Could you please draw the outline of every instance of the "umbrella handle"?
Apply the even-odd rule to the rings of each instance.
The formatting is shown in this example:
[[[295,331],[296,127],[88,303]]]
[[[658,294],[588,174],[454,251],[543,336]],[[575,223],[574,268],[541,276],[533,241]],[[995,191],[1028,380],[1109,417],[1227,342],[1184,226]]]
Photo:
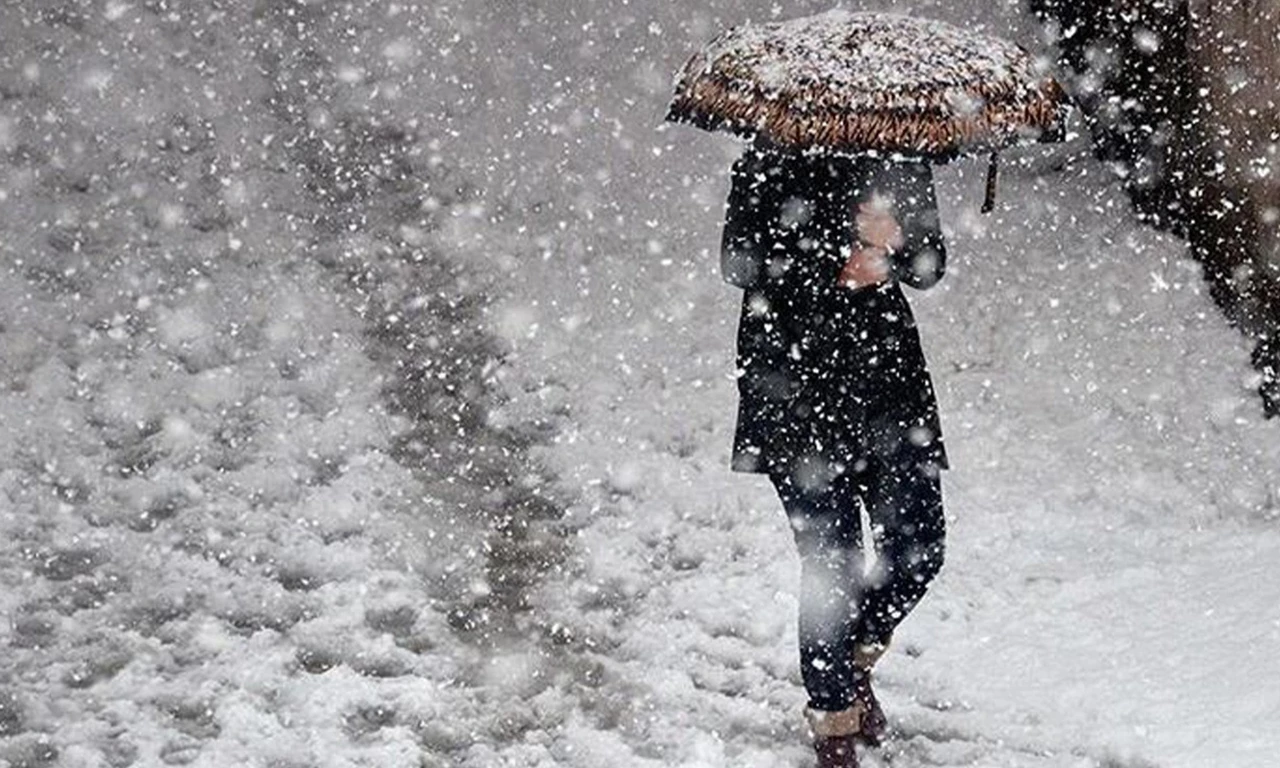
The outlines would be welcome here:
[[[997,159],[998,153],[995,151],[991,151],[986,180],[985,197],[981,209],[981,213],[990,213],[994,207],[998,173],[997,166]]]

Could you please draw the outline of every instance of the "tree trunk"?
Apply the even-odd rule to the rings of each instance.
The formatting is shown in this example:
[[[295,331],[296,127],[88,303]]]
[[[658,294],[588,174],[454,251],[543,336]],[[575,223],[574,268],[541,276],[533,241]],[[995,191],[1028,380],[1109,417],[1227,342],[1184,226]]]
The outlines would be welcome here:
[[[1034,12],[1057,28],[1062,63],[1073,73],[1069,86],[1086,112],[1097,155],[1116,164],[1139,214],[1152,223],[1187,237],[1194,257],[1202,263],[1213,297],[1232,323],[1258,341],[1252,360],[1262,377],[1259,388],[1267,416],[1280,414],[1280,186],[1280,0],[1113,0],[1108,3],[1077,3],[1064,0],[1028,0]]]

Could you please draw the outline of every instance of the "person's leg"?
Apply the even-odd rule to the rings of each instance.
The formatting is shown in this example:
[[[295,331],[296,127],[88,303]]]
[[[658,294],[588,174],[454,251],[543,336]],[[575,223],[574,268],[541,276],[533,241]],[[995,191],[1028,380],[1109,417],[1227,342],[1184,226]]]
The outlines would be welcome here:
[[[791,525],[801,564],[799,627],[801,672],[812,710],[834,712],[847,709],[855,700],[853,645],[859,620],[859,606],[863,603],[862,586],[864,560],[862,555],[858,502],[855,485],[848,475],[840,475],[833,483],[817,488],[803,488],[789,476],[771,475]]]
[[[940,475],[936,468],[927,465],[897,466],[878,462],[869,472],[866,499],[879,561],[868,581],[856,634],[858,644],[868,647],[887,644],[894,629],[915,607],[942,566],[944,554],[945,525]]]

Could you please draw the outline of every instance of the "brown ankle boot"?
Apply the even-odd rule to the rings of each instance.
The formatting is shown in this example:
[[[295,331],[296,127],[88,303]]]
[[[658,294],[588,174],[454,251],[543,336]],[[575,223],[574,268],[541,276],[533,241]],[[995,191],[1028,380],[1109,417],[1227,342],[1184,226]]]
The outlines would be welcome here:
[[[859,768],[855,750],[857,740],[856,736],[840,736],[838,737],[817,738],[814,743],[817,757],[817,768]]]
[[[855,689],[857,699],[864,709],[861,726],[857,738],[868,747],[877,748],[882,745],[887,726],[887,719],[872,689],[870,670],[864,672]]]
[[[865,708],[858,737],[860,741],[873,748],[881,746],[887,727],[887,719],[874,693],[872,686],[872,668],[887,649],[888,641],[882,643],[870,644],[860,644],[855,647],[854,664],[859,677],[855,689],[856,700]]]
[[[817,768],[858,768],[855,746],[864,716],[863,706],[856,702],[850,708],[838,711],[822,711],[806,708],[805,713],[812,735],[817,758]]]

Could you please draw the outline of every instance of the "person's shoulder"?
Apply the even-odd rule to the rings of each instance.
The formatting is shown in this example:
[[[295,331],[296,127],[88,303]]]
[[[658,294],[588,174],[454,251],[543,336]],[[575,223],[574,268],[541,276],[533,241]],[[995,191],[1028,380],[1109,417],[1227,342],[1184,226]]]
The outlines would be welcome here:
[[[932,163],[928,158],[912,155],[896,153],[872,151],[849,155],[849,161],[853,167],[869,172],[912,173],[926,172],[931,169]]]
[[[894,190],[913,190],[932,183],[932,164],[926,159],[897,155],[866,155],[859,158],[859,169],[856,175],[872,186]]]
[[[751,145],[745,149],[734,165],[733,171],[739,182],[758,189],[775,189],[780,191],[790,186],[803,182],[812,173],[808,163],[796,153],[757,145]]]

